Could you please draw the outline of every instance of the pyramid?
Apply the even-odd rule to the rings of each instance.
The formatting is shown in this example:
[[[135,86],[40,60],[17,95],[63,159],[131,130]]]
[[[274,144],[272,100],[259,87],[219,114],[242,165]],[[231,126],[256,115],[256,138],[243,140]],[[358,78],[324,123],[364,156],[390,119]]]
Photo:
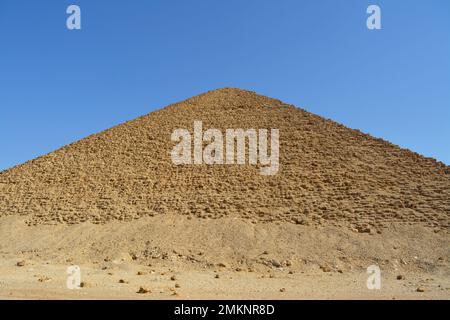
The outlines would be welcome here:
[[[385,226],[393,223],[418,224],[431,228],[448,230],[450,226],[450,167],[439,162],[323,118],[291,105],[245,90],[226,88],[208,92],[164,108],[63,147],[56,151],[0,173],[0,216],[24,215],[29,225],[50,224],[76,224],[88,221],[99,225],[113,220],[130,221],[146,216],[177,214],[193,218],[214,219],[225,217],[236,217],[255,222],[287,222],[306,225],[330,225],[350,228],[360,232],[382,231]],[[170,135],[178,128],[193,130],[194,121],[201,121],[204,129],[215,128],[224,131],[230,128],[279,129],[279,171],[273,175],[260,175],[260,166],[248,163],[237,165],[210,165],[206,164],[175,165],[170,157],[174,143]]]

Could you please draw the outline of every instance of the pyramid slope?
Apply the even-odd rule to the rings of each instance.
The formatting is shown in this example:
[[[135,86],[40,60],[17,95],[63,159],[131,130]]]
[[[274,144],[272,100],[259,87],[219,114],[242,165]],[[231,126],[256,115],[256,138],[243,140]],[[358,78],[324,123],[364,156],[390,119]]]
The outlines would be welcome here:
[[[419,224],[439,229],[449,228],[450,204],[450,169],[444,164],[409,151],[279,101],[244,90],[227,88],[208,92],[86,138],[0,174],[0,215],[27,215],[30,224],[78,223],[86,221],[102,223],[112,220],[128,221],[144,216],[160,215],[170,213],[202,218],[240,217],[254,221],[285,221],[308,225],[329,224],[348,227],[361,231],[376,231],[391,223]],[[261,176],[256,166],[209,165],[176,166],[171,163],[170,152],[174,144],[170,139],[173,130],[179,128],[192,129],[194,120],[202,120],[204,128],[280,129],[280,170],[276,176]]]

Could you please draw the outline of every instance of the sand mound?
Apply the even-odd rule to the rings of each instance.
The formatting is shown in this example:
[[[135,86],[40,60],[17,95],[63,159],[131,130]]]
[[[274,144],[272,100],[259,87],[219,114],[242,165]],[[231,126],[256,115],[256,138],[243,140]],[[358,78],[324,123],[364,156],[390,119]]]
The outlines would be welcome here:
[[[29,224],[75,224],[83,222],[103,223],[114,220],[130,221],[141,217],[171,214],[202,218],[239,217],[254,222],[288,222],[305,225],[318,225],[343,226],[362,232],[382,231],[384,225],[393,223],[416,224],[441,230],[448,230],[450,209],[450,168],[441,163],[343,126],[282,102],[239,89],[220,89],[200,95],[91,136],[0,174],[0,216],[25,215]],[[280,129],[280,169],[276,176],[263,176],[256,165],[197,165],[177,166],[172,163],[170,153],[174,145],[170,138],[174,129],[183,128],[191,130],[195,120],[203,122],[204,129],[217,128],[224,131],[229,128]]]

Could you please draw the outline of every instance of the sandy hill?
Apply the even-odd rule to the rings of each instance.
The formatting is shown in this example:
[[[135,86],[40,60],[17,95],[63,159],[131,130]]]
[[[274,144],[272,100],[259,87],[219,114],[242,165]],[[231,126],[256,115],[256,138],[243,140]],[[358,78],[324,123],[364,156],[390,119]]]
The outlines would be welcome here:
[[[115,220],[129,221],[145,216],[172,214],[202,218],[239,217],[254,222],[291,222],[295,224],[344,226],[359,232],[381,232],[387,223],[418,224],[438,230],[449,228],[450,202],[450,168],[441,163],[375,138],[279,101],[244,90],[226,88],[205,93],[117,126],[64,147],[54,152],[0,173],[0,216],[26,215],[29,225],[88,222],[99,223]],[[276,128],[280,130],[280,170],[276,176],[262,176],[255,165],[204,165],[176,166],[171,162],[170,152],[175,143],[169,140],[174,129],[186,128],[192,131],[195,119],[203,122],[203,128],[244,128]]]

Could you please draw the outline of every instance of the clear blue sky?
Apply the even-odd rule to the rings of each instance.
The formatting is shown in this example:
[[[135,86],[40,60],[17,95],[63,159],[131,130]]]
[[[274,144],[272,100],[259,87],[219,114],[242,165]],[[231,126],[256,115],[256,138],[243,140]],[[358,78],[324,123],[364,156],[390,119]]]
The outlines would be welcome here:
[[[169,104],[215,88],[234,87],[249,89],[305,108],[310,111],[450,164],[450,0],[371,1],[359,0],[330,1],[270,0],[229,0],[225,1],[197,0],[135,0],[131,1],[53,0],[40,1],[0,0],[0,171],[54,150],[66,144]],[[382,11],[382,30],[372,32],[366,28],[366,9],[369,4],[378,4]],[[69,4],[78,4],[82,11],[82,31],[66,30],[66,9]]]

